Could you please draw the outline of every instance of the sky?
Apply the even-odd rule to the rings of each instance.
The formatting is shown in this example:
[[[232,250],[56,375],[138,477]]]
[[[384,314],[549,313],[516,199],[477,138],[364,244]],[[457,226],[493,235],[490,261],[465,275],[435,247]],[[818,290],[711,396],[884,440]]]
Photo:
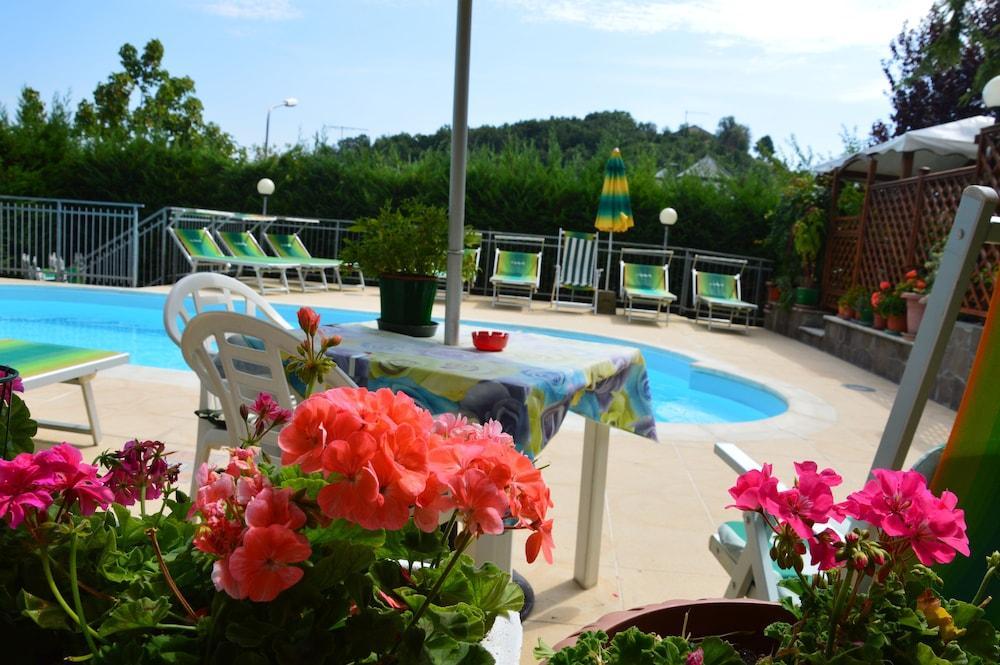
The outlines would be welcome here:
[[[769,134],[780,151],[789,154],[791,136],[820,157],[840,154],[842,130],[864,136],[875,119],[887,119],[891,109],[881,63],[905,21],[918,22],[932,6],[929,0],[475,0],[473,11],[469,113],[470,127],[554,116],[581,116],[594,111],[623,110],[663,131],[688,122],[714,131],[720,118],[729,115],[751,128],[752,141]],[[271,147],[310,141],[321,131],[331,140],[364,132],[373,137],[400,132],[431,133],[452,121],[456,2],[445,0],[0,0],[0,22],[6,26],[0,45],[0,103],[11,112],[24,85],[38,89],[46,100],[68,96],[73,106],[119,66],[118,49],[127,41],[140,49],[150,39],[159,38],[165,46],[164,66],[171,74],[192,76],[207,117],[245,146],[263,144],[267,109],[292,96],[300,105],[271,112]]]

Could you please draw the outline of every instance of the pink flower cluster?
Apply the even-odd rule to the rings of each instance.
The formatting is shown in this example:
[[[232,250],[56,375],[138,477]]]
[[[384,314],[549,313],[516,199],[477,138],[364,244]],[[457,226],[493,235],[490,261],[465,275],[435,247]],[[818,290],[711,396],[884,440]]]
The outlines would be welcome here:
[[[293,418],[279,436],[283,464],[299,464],[304,472],[322,471],[330,483],[319,492],[318,504],[327,517],[346,519],[368,529],[400,530],[412,516],[419,529],[429,532],[437,528],[442,512],[457,510],[468,532],[474,535],[503,533],[508,517],[515,527],[532,529],[527,545],[527,559],[532,562],[541,551],[552,562],[552,521],[545,518],[551,503],[548,489],[531,460],[516,450],[511,437],[494,421],[480,427],[450,414],[436,420],[404,394],[384,389],[373,392],[363,388],[337,388],[311,396],[296,408]]]
[[[148,441],[131,440],[126,442],[122,450],[104,455],[100,461],[110,470],[103,480],[114,491],[114,501],[124,506],[131,506],[142,496],[147,500],[158,499],[170,485],[176,483],[179,473],[179,465],[168,465],[165,456],[165,445],[158,441]]]
[[[83,462],[82,453],[70,444],[64,443],[49,449],[34,453],[21,453],[12,460],[0,460],[0,518],[5,519],[11,528],[16,528],[30,515],[45,511],[58,501],[63,512],[78,504],[82,515],[91,515],[98,507],[105,508],[114,500],[113,492],[98,475],[98,467]]]
[[[832,488],[841,484],[843,478],[830,468],[819,471],[815,462],[795,463],[797,479],[793,487],[780,492],[770,463],[741,475],[729,492],[735,502],[730,507],[757,512],[776,518],[777,524],[768,523],[779,533],[787,527],[808,544],[812,561],[821,571],[835,568],[844,562],[836,557],[842,541],[838,532],[830,528],[820,529],[816,527],[831,521],[841,522],[846,516],[868,523],[880,530],[886,550],[900,558],[909,550],[925,565],[950,562],[958,551],[968,557],[969,551],[963,510],[957,508],[957,497],[947,490],[938,498],[930,491],[923,476],[914,471],[877,470],[862,490],[849,495],[843,503],[834,502]]]
[[[302,569],[294,564],[307,560],[312,553],[306,537],[296,532],[305,525],[306,515],[291,499],[293,491],[289,488],[274,488],[255,462],[256,448],[230,450],[230,461],[225,469],[215,469],[205,463],[198,471],[198,488],[190,516],[198,516],[201,522],[194,538],[194,547],[220,558],[214,562],[212,578],[216,588],[238,599],[248,598],[257,602],[271,601],[280,593],[300,581],[304,574]]]

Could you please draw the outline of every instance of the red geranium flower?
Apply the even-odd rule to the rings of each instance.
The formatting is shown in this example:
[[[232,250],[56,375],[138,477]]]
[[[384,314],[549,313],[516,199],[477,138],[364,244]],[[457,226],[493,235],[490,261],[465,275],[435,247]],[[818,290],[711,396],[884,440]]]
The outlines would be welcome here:
[[[237,548],[229,558],[228,568],[233,580],[239,585],[239,590],[256,602],[269,602],[279,594],[297,583],[305,575],[301,568],[290,565],[304,561],[311,555],[311,549],[305,537],[283,526],[275,524],[267,527],[253,527],[247,530],[241,547]]]

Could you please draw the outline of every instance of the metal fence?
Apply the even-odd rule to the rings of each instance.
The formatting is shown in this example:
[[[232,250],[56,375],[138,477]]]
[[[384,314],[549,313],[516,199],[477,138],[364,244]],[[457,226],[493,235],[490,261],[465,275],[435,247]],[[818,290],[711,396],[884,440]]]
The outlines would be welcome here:
[[[0,275],[30,278],[45,276],[84,283],[121,286],[138,286],[139,258],[137,237],[139,226],[139,204],[25,197],[0,196]]]
[[[139,286],[171,284],[190,272],[191,268],[180,249],[168,232],[168,228],[207,228],[211,231],[250,230],[263,242],[262,231],[297,234],[315,257],[338,258],[346,242],[358,235],[349,229],[354,224],[351,220],[277,217],[193,208],[165,207],[139,221],[137,205],[42,200],[49,208],[35,206],[18,198],[19,215],[7,214],[4,205],[11,197],[0,197],[0,240],[12,247],[6,257],[18,257],[30,247],[40,258],[62,246],[62,256],[82,255],[88,268],[76,281],[88,283]],[[691,277],[696,255],[702,260],[701,270],[712,270],[711,257],[745,259],[747,263],[743,271],[743,299],[761,306],[751,322],[761,323],[766,299],[766,280],[770,277],[773,265],[769,260],[690,248],[670,246],[674,253],[669,272],[671,290],[678,296],[677,309],[682,315],[694,312]],[[482,239],[479,271],[470,289],[473,294],[490,295],[495,252],[498,246],[512,249],[509,243],[498,243],[497,237],[511,234],[486,230],[481,232]],[[558,246],[558,235],[523,235],[534,240],[543,243],[541,284],[535,298],[548,300],[552,290]],[[661,249],[661,246],[623,241],[618,236],[611,250],[610,274],[606,276],[610,289],[618,293],[620,250],[625,249]],[[597,265],[604,269],[608,262],[608,243],[602,238]],[[28,237],[32,243],[10,243],[5,239],[12,235]],[[38,236],[63,239],[50,245],[35,241]],[[28,276],[25,270],[13,267],[6,274]],[[345,282],[358,281],[348,270],[342,270]],[[732,272],[732,266],[715,266],[721,272]],[[78,210],[84,204],[91,206],[86,216]],[[367,275],[367,281],[377,281],[377,275]],[[112,220],[120,222],[117,229],[111,224]],[[578,294],[582,302],[587,294]]]

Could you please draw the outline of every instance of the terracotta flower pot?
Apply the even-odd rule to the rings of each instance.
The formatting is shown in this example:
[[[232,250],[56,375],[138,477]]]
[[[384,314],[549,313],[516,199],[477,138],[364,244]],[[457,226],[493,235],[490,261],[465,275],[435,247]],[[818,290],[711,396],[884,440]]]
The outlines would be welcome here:
[[[780,287],[771,283],[767,283],[768,303],[776,303],[780,301],[781,297],[781,291]]]
[[[555,650],[575,644],[579,635],[586,631],[602,630],[612,637],[617,633],[634,626],[645,632],[651,632],[661,636],[678,635],[685,629],[693,637],[720,636],[733,644],[739,651],[746,650],[759,654],[769,654],[775,646],[774,641],[764,636],[763,631],[769,624],[780,621],[794,621],[792,615],[778,604],[752,599],[703,599],[693,601],[677,600],[611,613],[604,616],[555,645]]]
[[[894,314],[887,317],[887,328],[890,332],[901,333],[906,332],[907,328],[906,314],[902,314],[896,315]]]
[[[925,295],[911,292],[907,292],[900,295],[906,300],[907,310],[906,314],[907,328],[907,332],[912,335],[916,335],[923,317],[926,306]]]
[[[882,315],[876,312],[874,315],[873,326],[874,330],[885,330],[887,323],[886,318]]]
[[[852,307],[848,305],[838,305],[838,317],[848,320],[854,318],[855,313]]]

